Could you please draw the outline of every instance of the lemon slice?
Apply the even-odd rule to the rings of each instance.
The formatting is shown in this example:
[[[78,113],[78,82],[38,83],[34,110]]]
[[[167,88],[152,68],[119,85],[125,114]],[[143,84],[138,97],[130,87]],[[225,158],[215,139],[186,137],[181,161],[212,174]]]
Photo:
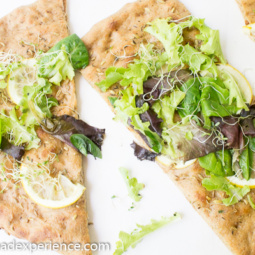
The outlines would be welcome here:
[[[166,167],[172,167],[172,169],[182,169],[187,167],[193,164],[197,161],[197,159],[193,159],[185,162],[185,164],[183,161],[179,161],[177,162],[172,160],[168,157],[163,155],[159,155],[161,156],[156,157],[156,161],[160,164]]]
[[[248,186],[251,188],[255,188],[255,179],[249,179],[248,181],[245,179],[241,179],[235,176],[229,176],[231,177],[226,177],[230,182],[230,183],[235,185],[239,187]]]
[[[255,23],[250,24],[245,26],[243,26],[243,30],[245,34],[249,35],[254,41],[255,39]]]
[[[18,68],[13,70],[10,74],[8,78],[7,85],[7,91],[9,96],[13,103],[17,104],[17,106],[21,102],[23,95],[23,90],[24,86],[31,86],[36,82],[37,78],[36,73],[37,73],[36,64],[36,59],[26,59],[24,60],[23,60]]]
[[[230,74],[231,74],[239,88],[244,100],[245,100],[246,103],[251,104],[251,103],[253,99],[253,94],[251,86],[247,79],[246,80],[245,76],[232,66],[228,64],[227,65],[219,64],[217,66],[220,71],[225,71]]]
[[[21,175],[21,179],[24,189],[30,198],[36,203],[44,207],[56,209],[67,207],[75,203],[83,194],[86,188],[80,184],[73,184],[68,178],[61,174],[56,178],[51,177],[48,170],[44,168],[22,164],[20,169]]]

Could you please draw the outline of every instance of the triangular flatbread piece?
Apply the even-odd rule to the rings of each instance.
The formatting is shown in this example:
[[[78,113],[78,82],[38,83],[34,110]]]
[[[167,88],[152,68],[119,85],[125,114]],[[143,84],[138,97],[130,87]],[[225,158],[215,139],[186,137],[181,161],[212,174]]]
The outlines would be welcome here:
[[[245,20],[245,25],[247,25],[243,27],[243,31],[248,35],[249,35],[252,40],[255,40],[255,1],[251,0],[236,0],[242,13]]]
[[[85,194],[74,204],[68,207],[61,209],[48,209],[38,205],[30,199],[20,184],[10,178],[10,181],[0,181],[0,190],[2,190],[0,197],[0,228],[3,228],[6,232],[19,238],[26,239],[34,243],[79,243],[83,245],[89,243],[89,238]],[[65,0],[40,0],[29,6],[22,7],[17,9],[0,20],[0,52],[16,53],[27,58],[32,58],[37,50],[46,51],[52,47],[59,41],[69,35],[66,12],[66,5]],[[41,140],[40,148],[27,151],[23,157],[23,160],[28,163],[34,162],[39,163],[52,161],[49,165],[50,170],[56,174],[62,172],[74,183],[80,183],[84,186],[84,180],[82,168],[82,157],[80,153],[39,129],[37,131],[38,136]],[[55,95],[59,102],[59,106],[53,111],[57,115],[61,115],[66,114],[76,116],[77,103],[76,98],[74,81],[64,81],[60,87],[56,88]],[[4,163],[8,172],[12,173],[14,168],[14,159],[1,151],[0,155],[1,163]],[[0,103],[0,108],[6,110],[10,109],[14,106],[8,98],[1,96]],[[62,254],[75,254],[85,255],[90,254],[90,251],[65,251],[65,247],[63,246]],[[85,247],[89,250],[89,245]]]
[[[238,3],[243,15],[245,20],[245,24],[248,25],[254,23],[255,23],[255,1],[251,0],[237,0],[237,4]]]
[[[183,4],[175,0],[142,0],[128,4],[115,14],[97,24],[82,38],[89,51],[91,59],[90,65],[86,69],[82,70],[82,74],[85,78],[103,97],[112,109],[114,110],[107,97],[116,94],[117,86],[114,86],[104,94],[95,84],[99,82],[105,78],[104,74],[106,69],[114,64],[118,67],[122,66],[126,67],[128,63],[132,58],[127,56],[134,56],[142,42],[149,42],[154,39],[148,34],[142,30],[145,24],[158,18],[162,18],[171,17],[172,20],[177,20],[189,16],[190,14]],[[244,199],[232,206],[227,207],[218,202],[224,197],[222,192],[209,192],[202,186],[201,181],[205,176],[205,172],[197,162],[188,168],[178,170],[174,170],[161,166],[170,177],[182,190],[186,197],[193,206],[207,222],[224,243],[236,254],[255,254],[255,241],[254,232],[255,212]],[[131,131],[134,132],[140,143],[145,144],[139,134],[130,128]],[[186,36],[186,40],[193,39],[192,30],[190,35]],[[253,190],[250,196],[254,196]]]

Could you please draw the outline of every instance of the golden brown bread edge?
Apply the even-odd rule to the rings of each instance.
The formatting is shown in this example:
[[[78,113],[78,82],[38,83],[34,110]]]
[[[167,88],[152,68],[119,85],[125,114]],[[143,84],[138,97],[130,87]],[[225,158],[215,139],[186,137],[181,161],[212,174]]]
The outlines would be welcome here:
[[[0,193],[0,228],[3,228],[6,232],[19,238],[26,239],[33,243],[71,243],[75,242],[85,244],[90,242],[88,230],[88,225],[85,194],[73,205],[66,208],[54,210],[42,207],[34,203],[27,195],[20,184],[16,186],[14,181],[9,181],[7,188],[3,193]],[[40,49],[46,51],[56,44],[59,41],[69,35],[67,21],[65,0],[40,0],[29,6],[22,7],[15,10],[0,20],[0,52],[7,52],[16,53],[28,58],[33,57],[36,50]],[[50,168],[56,175],[61,171],[66,170],[66,175],[75,183],[79,182],[84,185],[84,179],[82,167],[82,156],[77,151],[38,129],[37,133],[41,140],[40,148],[27,151],[23,158],[25,162],[29,163],[34,162],[43,162],[57,155],[59,159],[54,161]],[[53,110],[56,115],[68,114],[75,116],[75,112],[77,104],[74,81],[64,81],[61,86],[54,89],[54,93],[60,105]],[[14,160],[0,151],[0,163],[4,162],[8,169],[13,168]],[[10,110],[14,106],[6,93],[7,101],[0,97],[0,109]],[[91,254],[90,251],[60,251],[64,254],[86,255]],[[0,190],[2,190],[6,184],[0,180]]]
[[[255,23],[255,1],[253,0],[236,0],[239,6],[245,20],[245,24],[247,25],[253,23]]]
[[[82,39],[89,50],[91,60],[89,66],[82,70],[82,74],[87,81],[99,92],[114,112],[114,110],[107,97],[111,95],[115,95],[118,90],[118,86],[113,86],[110,90],[103,94],[95,84],[105,78],[105,70],[114,63],[117,66],[127,66],[127,62],[133,58],[123,59],[115,57],[124,55],[124,48],[127,56],[131,56],[136,53],[141,43],[152,42],[156,40],[142,30],[145,24],[157,18],[162,18],[171,17],[176,20],[190,15],[190,12],[186,9],[184,5],[176,0],[141,0],[134,3],[127,4],[118,12],[95,25]],[[255,224],[255,212],[247,202],[246,198],[235,205],[227,207],[218,202],[225,197],[223,192],[208,192],[201,184],[202,179],[206,176],[204,171],[197,162],[195,164],[185,169],[175,170],[165,166],[159,165],[181,190],[192,205],[211,227],[223,242],[231,249],[234,254],[243,255],[250,255],[255,254],[255,234],[254,230]],[[129,127],[140,143],[146,146],[142,139],[137,132]],[[251,195],[253,199],[255,198],[254,191],[252,191]],[[192,38],[184,38],[188,41]]]

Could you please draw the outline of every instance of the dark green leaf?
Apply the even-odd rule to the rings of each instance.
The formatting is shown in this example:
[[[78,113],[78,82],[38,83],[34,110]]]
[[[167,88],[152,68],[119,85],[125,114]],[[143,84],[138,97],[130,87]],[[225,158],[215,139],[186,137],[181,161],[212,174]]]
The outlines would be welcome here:
[[[198,79],[191,79],[189,80],[181,86],[180,90],[186,93],[185,97],[181,103],[178,108],[179,108],[178,112],[181,117],[183,118],[189,115],[194,115],[199,112],[200,108],[199,103],[201,96],[201,92],[200,87],[201,85]]]
[[[95,157],[102,158],[102,155],[101,151],[96,144],[92,142],[89,138],[81,134],[75,134],[70,137],[70,139],[71,143],[83,154],[84,154],[86,157],[88,152],[90,153]]]
[[[216,154],[216,155],[221,162],[226,175],[226,176],[230,176],[234,175],[234,171],[232,169],[232,156],[230,151],[225,149],[223,153],[221,149],[221,151],[217,151]]]
[[[52,48],[47,52],[52,52],[60,50],[63,45],[69,55],[72,65],[75,70],[85,68],[89,63],[89,54],[86,47],[83,42],[76,34],[72,34],[59,42]]]
[[[250,161],[249,148],[247,145],[246,147],[243,151],[240,156],[239,164],[242,170],[243,176],[246,180],[249,180],[250,178],[251,172],[250,165]]]
[[[160,153],[162,149],[162,147],[159,137],[156,133],[149,131],[145,130],[147,131],[144,131],[147,139],[148,139],[148,141],[151,147],[156,153]]]
[[[216,153],[211,153],[207,155],[199,158],[199,163],[201,167],[207,170],[216,175],[220,176],[224,176],[226,175],[222,165],[222,162],[217,158]]]
[[[255,137],[249,137],[249,147],[252,152],[255,152]]]
[[[234,173],[232,169],[232,156],[229,150],[224,150],[224,152],[223,153],[222,150],[214,153],[211,153],[207,155],[200,158],[199,159],[199,163],[201,167],[202,167],[211,173],[212,173],[219,176],[230,176],[234,175]]]
[[[115,101],[119,99],[116,97],[108,97],[108,99],[112,105],[113,107],[114,105]]]

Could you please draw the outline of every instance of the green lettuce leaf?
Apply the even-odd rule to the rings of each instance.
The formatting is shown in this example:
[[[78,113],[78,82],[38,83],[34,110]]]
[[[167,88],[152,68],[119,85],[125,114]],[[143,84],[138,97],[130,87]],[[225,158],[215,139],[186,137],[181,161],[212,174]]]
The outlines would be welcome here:
[[[239,109],[244,109],[247,111],[249,110],[242,96],[242,94],[238,85],[234,78],[230,73],[225,70],[220,70],[220,74],[219,75],[221,79],[222,79],[224,84],[229,91],[229,105],[233,104],[234,102],[235,100],[236,102],[236,104]]]
[[[134,200],[136,202],[140,201],[142,197],[141,196],[139,193],[145,186],[144,184],[138,182],[136,178],[130,178],[130,174],[128,170],[126,168],[121,167],[119,170],[121,174],[122,175],[128,190],[128,194],[130,198]]]
[[[150,123],[148,122],[142,122],[139,115],[135,115],[131,117],[131,123],[135,129],[139,131],[146,136],[151,148],[157,153],[160,153],[162,149],[162,145],[161,144],[162,140],[157,133],[153,132],[149,129]]]
[[[120,67],[109,67],[106,71],[105,75],[106,77],[107,78],[96,84],[96,85],[104,92],[114,84],[123,79],[123,76],[127,69]]]
[[[121,119],[125,123],[127,123],[128,118],[136,115],[139,114],[143,113],[148,110],[149,106],[148,103],[144,103],[142,107],[140,108],[136,107],[136,96],[131,85],[129,87],[123,90],[122,91],[122,98],[118,100],[115,101],[114,105],[117,112],[117,118]]]
[[[108,97],[108,99],[112,106],[115,107],[114,105],[116,100],[118,100],[118,98],[116,97]]]
[[[3,133],[2,128],[2,120],[0,117],[0,148],[1,146]]]
[[[0,64],[0,80],[4,80],[10,73],[12,71],[14,71],[17,67],[18,69],[19,64],[18,62],[8,63],[7,61],[6,63],[2,62]]]
[[[234,103],[230,104],[229,103],[229,97],[230,93],[229,91],[225,86],[223,82],[219,79],[215,79],[208,77],[201,77],[200,80],[202,82],[203,86],[201,97],[201,107],[205,122],[204,124],[206,128],[210,128],[211,124],[211,122],[209,118],[211,116],[215,116],[222,117],[229,116],[233,114],[236,114],[240,109]]]
[[[183,118],[185,118],[187,116],[192,116],[196,114],[200,111],[200,107],[201,91],[200,87],[201,85],[199,80],[197,79],[190,79],[180,87],[180,90],[184,92],[185,93],[185,97],[179,105],[178,110],[178,114]]]
[[[164,120],[164,124],[170,125],[170,126],[174,124],[174,114],[177,108],[177,107],[180,103],[185,97],[185,92],[180,91],[176,90],[171,93],[170,96],[166,96],[162,99],[153,104],[152,109],[157,113],[158,117],[163,119]]]
[[[201,33],[196,36],[197,39],[202,41],[202,43],[200,47],[199,48],[202,52],[208,55],[213,55],[217,56],[221,63],[227,64],[226,63],[226,61],[223,55],[221,47],[219,35],[219,31],[218,30],[214,30],[210,28],[204,24],[204,19],[199,19],[195,17],[191,17],[190,20],[180,23],[180,24],[183,28],[188,27],[190,28],[193,27],[197,28],[200,32]]]
[[[60,81],[68,79],[71,80],[73,79],[75,74],[74,70],[64,46],[59,50],[54,52],[50,52],[43,54],[42,55],[38,62],[38,76],[44,78],[48,79],[49,81],[50,82],[56,85],[60,85]]]
[[[162,53],[155,49],[155,48],[154,44],[149,43],[145,45],[143,44],[141,44],[138,52],[139,59],[135,61],[137,61],[141,63],[145,63],[148,67],[151,73],[151,75],[157,75],[158,70],[160,70],[163,66],[167,64],[168,60],[168,56],[166,52],[164,52]]]
[[[53,97],[49,97],[47,96],[52,94],[52,84],[47,81],[46,79],[42,78],[38,78],[37,83],[36,83],[32,86],[25,86],[23,89],[23,97],[20,104],[22,113],[23,113],[21,117],[22,124],[31,125],[40,125],[35,117],[35,112],[31,111],[33,110],[36,111],[36,115],[41,117],[40,118],[42,119],[47,118],[45,117],[50,118],[52,117],[51,108],[58,105],[58,101]],[[33,104],[33,106],[31,109],[31,104]]]
[[[255,210],[255,205],[253,201],[252,200],[251,196],[249,195],[247,195],[248,201],[251,207]]]
[[[224,150],[224,152],[220,151],[214,152],[216,153],[211,153],[205,156],[199,158],[199,162],[200,166],[211,173],[215,175],[222,176],[230,176],[234,175],[234,173],[232,169],[232,158],[231,154],[229,150]]]
[[[203,179],[202,184],[208,191],[216,190],[220,191],[224,191],[229,197],[222,200],[223,204],[227,206],[229,206],[238,203],[249,191],[250,193],[250,188],[247,186],[242,187],[242,188],[232,185],[226,178],[222,177],[218,177],[214,175],[213,175],[209,178],[207,178]]]
[[[133,63],[129,64],[127,68],[119,67],[115,67],[113,66],[108,68],[105,73],[105,79],[96,84],[104,93],[108,89],[114,84],[118,82],[120,85],[125,87],[131,84],[133,87],[136,94],[143,94],[143,82],[148,79],[149,76],[157,75],[157,71],[164,65],[165,65],[168,59],[166,53],[159,53],[153,49],[154,45],[150,44],[145,45],[141,44],[138,53],[139,59],[135,59]]]
[[[65,38],[60,41],[53,47],[47,53],[54,52],[65,49],[64,50],[68,55],[71,63],[75,71],[76,70],[81,69],[86,67],[89,63],[89,54],[87,49],[83,42],[76,34],[73,34]]]
[[[174,23],[169,23],[170,19],[170,18],[166,19],[157,19],[148,24],[148,26],[143,30],[149,33],[155,37],[162,43],[167,54],[169,58],[168,62],[169,66],[173,67],[174,66],[179,65],[180,62],[179,51],[182,41],[183,43],[182,29],[180,26]]]
[[[218,75],[218,70],[215,63],[214,63],[213,59],[206,55],[200,52],[188,44],[186,44],[183,48],[181,59],[182,63],[189,65],[189,69],[194,73],[196,74],[201,71],[205,71],[209,72],[214,76],[212,77],[217,77]]]
[[[153,220],[152,219],[151,224],[145,225],[141,225],[137,224],[138,229],[136,229],[130,234],[127,233],[122,231],[119,233],[119,239],[120,239],[116,244],[116,249],[113,255],[120,255],[124,253],[130,247],[135,248],[135,247],[145,236],[162,227],[181,218],[180,214],[176,213],[172,216],[167,218],[163,218],[163,216],[161,220],[155,221],[157,220]]]
[[[2,132],[1,133],[13,144],[17,146],[22,145],[26,145],[26,150],[29,150],[33,148],[38,148],[39,146],[40,140],[37,136],[34,126],[24,126],[18,118],[14,107],[7,116],[4,112],[0,115],[2,130]]]

